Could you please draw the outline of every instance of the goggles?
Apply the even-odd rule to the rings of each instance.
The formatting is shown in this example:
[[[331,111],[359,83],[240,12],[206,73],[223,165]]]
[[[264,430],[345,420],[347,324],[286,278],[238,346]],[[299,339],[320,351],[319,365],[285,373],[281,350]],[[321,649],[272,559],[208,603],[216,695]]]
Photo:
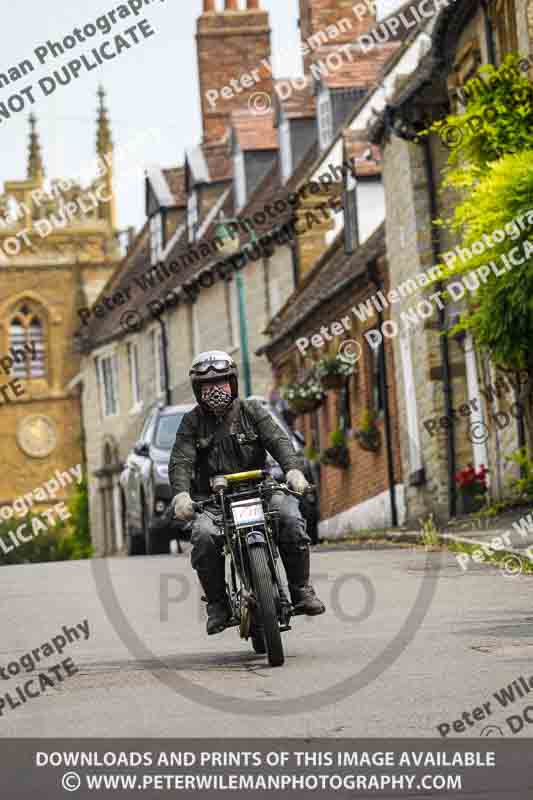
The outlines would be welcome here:
[[[226,360],[214,360],[212,361],[206,361],[192,367],[190,371],[190,375],[199,375],[206,374],[211,370],[222,373],[230,369],[232,365],[230,361]]]

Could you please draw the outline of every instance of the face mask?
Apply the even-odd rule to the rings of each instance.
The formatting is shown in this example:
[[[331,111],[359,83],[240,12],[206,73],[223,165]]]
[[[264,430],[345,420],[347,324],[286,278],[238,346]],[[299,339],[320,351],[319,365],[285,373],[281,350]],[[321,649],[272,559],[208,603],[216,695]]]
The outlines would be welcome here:
[[[225,413],[232,401],[231,389],[229,384],[215,384],[205,386],[202,391],[202,404],[213,414],[220,416]]]

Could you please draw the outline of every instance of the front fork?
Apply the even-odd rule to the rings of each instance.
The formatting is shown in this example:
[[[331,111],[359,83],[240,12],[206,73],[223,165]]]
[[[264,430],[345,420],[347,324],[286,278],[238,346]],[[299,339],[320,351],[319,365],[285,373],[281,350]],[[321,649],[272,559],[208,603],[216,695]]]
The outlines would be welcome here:
[[[261,534],[264,541],[260,543],[258,542],[251,545],[248,541],[248,546],[262,546],[266,544],[270,568],[274,585],[277,591],[276,603],[281,630],[290,630],[289,622],[293,610],[291,603],[286,594],[279,573],[277,565],[277,561],[279,557],[279,551],[276,542],[275,537],[266,532]],[[272,525],[277,531],[277,512],[269,512],[272,520]]]

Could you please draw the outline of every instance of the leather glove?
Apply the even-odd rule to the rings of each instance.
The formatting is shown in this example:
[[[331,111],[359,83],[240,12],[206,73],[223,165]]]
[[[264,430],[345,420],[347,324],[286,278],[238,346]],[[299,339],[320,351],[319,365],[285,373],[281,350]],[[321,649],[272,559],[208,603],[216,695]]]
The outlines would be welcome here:
[[[181,492],[176,495],[173,502],[174,504],[174,515],[179,521],[186,522],[191,520],[195,517],[195,512],[193,506],[193,502],[188,492]]]
[[[310,485],[302,472],[298,469],[293,469],[288,471],[286,477],[289,488],[296,492],[300,494],[304,494]]]

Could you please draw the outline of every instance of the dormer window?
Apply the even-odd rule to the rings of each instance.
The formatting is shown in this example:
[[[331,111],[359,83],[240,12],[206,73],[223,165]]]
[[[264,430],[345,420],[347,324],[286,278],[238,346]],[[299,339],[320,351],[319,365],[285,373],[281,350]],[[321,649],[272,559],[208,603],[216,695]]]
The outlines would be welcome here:
[[[193,190],[188,197],[187,209],[188,231],[189,241],[194,241],[196,237],[196,233],[198,228],[198,199],[196,191]]]
[[[331,144],[333,137],[333,118],[330,98],[328,90],[322,90],[318,99],[318,125],[319,139],[321,150],[325,150]]]
[[[235,186],[236,200],[237,211],[243,208],[246,202],[246,176],[244,154],[241,150],[238,150],[234,157]]]
[[[290,124],[288,119],[286,119],[279,125],[279,139],[281,155],[281,161],[282,179],[284,183],[287,182],[292,172],[292,156],[290,130]]]
[[[163,248],[163,225],[161,212],[158,212],[150,218],[150,251],[151,265],[155,267],[162,258]]]

